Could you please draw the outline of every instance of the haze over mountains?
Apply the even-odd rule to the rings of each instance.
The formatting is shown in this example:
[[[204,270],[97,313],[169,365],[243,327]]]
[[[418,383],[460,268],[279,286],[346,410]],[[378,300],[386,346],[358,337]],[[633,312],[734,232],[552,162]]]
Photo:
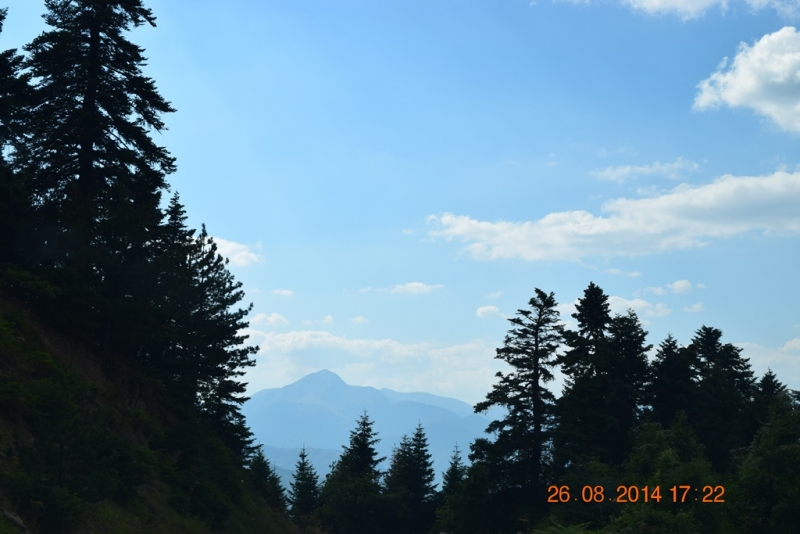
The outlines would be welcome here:
[[[336,373],[322,369],[282,388],[265,389],[254,394],[244,405],[242,410],[257,441],[263,445],[265,456],[274,463],[286,486],[290,480],[302,446],[306,447],[310,460],[321,477],[329,471],[330,463],[338,458],[344,445],[348,445],[350,432],[356,425],[356,421],[366,409],[380,440],[375,449],[386,459],[380,468],[386,470],[393,447],[398,445],[404,434],[412,434],[418,424],[422,423],[427,436],[438,483],[449,462],[454,447],[457,443],[465,458],[472,440],[485,435],[484,431],[490,420],[487,416],[474,414],[471,406],[459,400],[420,392],[404,393],[386,389],[347,385]]]

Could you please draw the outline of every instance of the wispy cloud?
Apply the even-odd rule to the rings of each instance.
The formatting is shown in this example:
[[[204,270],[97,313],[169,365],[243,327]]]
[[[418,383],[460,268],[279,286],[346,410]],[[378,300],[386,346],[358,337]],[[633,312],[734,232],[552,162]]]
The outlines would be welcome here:
[[[748,358],[757,377],[763,376],[768,368],[777,374],[780,380],[793,389],[800,389],[800,338],[794,338],[787,341],[779,348],[766,347],[752,342],[743,342],[734,344],[743,349],[743,355]]]
[[[662,303],[658,303],[654,304],[645,300],[639,298],[627,299],[617,296],[609,296],[608,302],[612,314],[624,314],[628,309],[632,309],[640,318],[644,324],[648,324],[647,318],[656,317],[662,317],[670,314],[671,310],[667,306]]]
[[[289,297],[294,295],[294,291],[287,289],[275,289],[271,291],[271,293],[280,296]]]
[[[702,284],[693,285],[689,280],[682,279],[684,280],[678,280],[672,283],[662,286],[648,287],[642,290],[643,293],[650,293],[658,295],[663,295],[669,293],[679,294],[682,293],[687,293],[693,289],[693,287],[700,289],[706,287]]]
[[[775,32],[766,35],[752,45],[740,43],[736,56],[730,64],[726,57],[714,73],[708,78],[700,82],[693,107],[697,110],[704,110],[722,105],[749,108],[771,119],[782,128],[789,131],[800,132],[800,33],[793,27],[785,27]]]
[[[657,162],[647,165],[619,165],[606,167],[605,169],[593,171],[592,175],[600,179],[618,182],[623,182],[633,177],[640,176],[654,175],[667,177],[673,179],[681,178],[687,172],[698,170],[699,165],[692,161],[680,157],[671,163],[665,163]]]
[[[637,271],[624,271],[619,269],[613,268],[615,269],[609,269],[604,272],[615,275],[623,275],[629,277],[640,277],[642,273]]]
[[[767,233],[800,233],[800,173],[777,172],[763,177],[738,177],[727,175],[709,184],[698,186],[680,185],[669,192],[652,198],[633,199],[623,198],[612,200],[604,204],[601,209],[606,215],[594,215],[585,211],[570,211],[550,213],[541,219],[527,222],[483,221],[448,213],[429,217],[429,223],[435,227],[429,231],[430,237],[467,242],[466,250],[475,260],[516,259],[529,261],[550,260],[576,261],[590,256],[636,256],[704,246],[710,241],[756,231]]]
[[[246,266],[255,263],[260,262],[261,258],[252,250],[250,246],[214,236],[214,241],[217,245],[219,253],[224,257],[229,259],[231,264],[235,266]],[[255,246],[259,248],[260,244]]]
[[[622,3],[630,6],[635,9],[652,15],[661,14],[672,14],[677,15],[684,20],[694,19],[700,17],[710,9],[717,7],[724,12],[728,9],[729,0],[622,0]],[[798,7],[795,0],[745,0],[750,9],[757,10],[770,8],[775,10],[780,15],[789,18],[795,18],[798,13]]]
[[[688,313],[697,313],[704,310],[704,306],[702,302],[698,302],[690,306],[684,307],[683,310]]]
[[[497,306],[490,305],[486,306],[479,307],[476,311],[476,316],[480,318],[498,317],[502,317],[502,316]]]
[[[360,315],[351,319],[352,324],[365,324],[369,323],[369,320],[365,317]]]
[[[419,282],[410,282],[403,284],[398,284],[391,288],[373,288],[370,286],[360,289],[359,292],[386,292],[394,294],[425,294],[430,293],[435,290],[443,288],[445,286],[438,284],[427,284]]]
[[[251,324],[276,325],[284,325],[289,324],[288,320],[280,314],[273,312],[272,314],[260,313],[254,316],[250,321]]]

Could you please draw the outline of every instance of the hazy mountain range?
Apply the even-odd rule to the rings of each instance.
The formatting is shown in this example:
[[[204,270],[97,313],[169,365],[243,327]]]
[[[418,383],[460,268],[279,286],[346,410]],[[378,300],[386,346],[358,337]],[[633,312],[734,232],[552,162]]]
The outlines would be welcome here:
[[[427,436],[438,483],[449,462],[454,447],[457,443],[465,459],[470,443],[476,438],[483,436],[490,417],[474,414],[471,406],[459,400],[420,392],[403,393],[387,389],[347,385],[337,374],[323,369],[281,388],[265,389],[254,394],[244,405],[242,410],[258,442],[264,446],[265,457],[273,461],[286,486],[291,479],[301,447],[305,446],[310,460],[321,477],[329,471],[330,464],[340,456],[343,446],[348,444],[350,432],[355,428],[357,420],[366,410],[381,441],[376,446],[380,455],[387,458],[380,467],[385,471],[393,448],[398,444],[404,434],[411,435],[419,422],[423,425]]]

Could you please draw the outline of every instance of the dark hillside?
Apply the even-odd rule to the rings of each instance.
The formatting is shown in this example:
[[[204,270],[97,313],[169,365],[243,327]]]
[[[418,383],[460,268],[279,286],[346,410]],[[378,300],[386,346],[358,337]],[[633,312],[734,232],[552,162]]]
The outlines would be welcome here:
[[[247,472],[234,462],[231,452],[212,435],[181,421],[181,415],[171,407],[162,386],[129,365],[122,365],[118,359],[99,358],[76,342],[45,327],[23,306],[0,294],[0,508],[19,517],[31,532],[268,532],[291,532],[293,527],[246,487]],[[11,519],[0,516],[0,533],[18,531]]]

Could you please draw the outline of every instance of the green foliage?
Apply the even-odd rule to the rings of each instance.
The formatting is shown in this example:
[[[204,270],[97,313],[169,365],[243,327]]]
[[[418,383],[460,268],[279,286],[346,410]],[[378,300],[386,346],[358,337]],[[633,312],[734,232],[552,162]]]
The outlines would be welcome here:
[[[446,498],[443,505],[436,510],[436,520],[433,531],[438,532],[442,531],[457,534],[468,534],[488,532],[490,528],[494,529],[498,518],[491,508],[491,474],[487,466],[480,463],[473,463],[468,469],[466,477],[455,493]]]
[[[284,489],[281,484],[280,478],[273,467],[265,458],[261,449],[262,448],[258,448],[250,461],[249,470],[250,480],[250,484],[259,495],[274,509],[282,513],[286,513],[287,503]]]
[[[732,518],[744,533],[770,532],[778,534],[796,532],[800,521],[800,401],[800,396],[784,392],[775,397],[767,424],[761,429],[744,455],[739,459],[736,479],[731,495],[733,510]]]
[[[388,514],[387,503],[383,496],[379,482],[381,474],[376,467],[385,458],[378,458],[374,445],[379,441],[373,427],[373,423],[365,412],[358,420],[356,428],[351,431],[349,445],[344,447],[343,455],[332,466],[331,472],[327,475],[321,491],[321,504],[318,514],[323,526],[329,527],[339,534],[374,532],[381,532],[386,530]]]
[[[497,493],[497,506],[503,506],[511,516],[523,514],[536,507],[541,508],[544,498],[548,464],[546,454],[554,422],[555,396],[545,385],[554,379],[552,370],[556,363],[556,352],[562,340],[563,328],[560,324],[556,301],[553,293],[548,294],[536,287],[536,296],[529,300],[527,309],[518,310],[515,317],[509,319],[513,327],[505,337],[504,346],[498,349],[496,358],[504,361],[512,367],[510,373],[497,372],[498,381],[487,395],[486,399],[475,406],[475,412],[483,412],[496,405],[507,410],[506,416],[489,424],[487,432],[496,435],[495,441],[477,440],[472,445],[471,460],[483,463],[489,467]]]
[[[308,460],[306,451],[304,446],[301,450],[290,487],[288,502],[291,506],[289,514],[295,524],[305,528],[312,526],[314,522],[313,515],[320,505],[320,490],[318,476],[313,466]]]
[[[385,495],[391,509],[391,531],[406,534],[425,533],[433,520],[435,491],[433,483],[434,473],[426,435],[420,423],[411,439],[404,435],[400,444],[394,451],[389,469],[385,476]]]
[[[447,469],[443,474],[443,482],[440,494],[442,500],[453,494],[457,491],[462,482],[466,477],[468,468],[463,462],[458,445],[455,445],[453,453]]]
[[[747,359],[741,356],[741,349],[729,343],[721,343],[722,332],[718,329],[704,326],[696,331],[689,348],[696,363],[699,382],[697,398],[690,413],[690,418],[701,443],[705,445],[709,459],[717,470],[724,472],[730,467],[732,460],[732,451],[745,447],[750,443],[757,426],[752,408],[752,400],[756,391],[752,371]]]

